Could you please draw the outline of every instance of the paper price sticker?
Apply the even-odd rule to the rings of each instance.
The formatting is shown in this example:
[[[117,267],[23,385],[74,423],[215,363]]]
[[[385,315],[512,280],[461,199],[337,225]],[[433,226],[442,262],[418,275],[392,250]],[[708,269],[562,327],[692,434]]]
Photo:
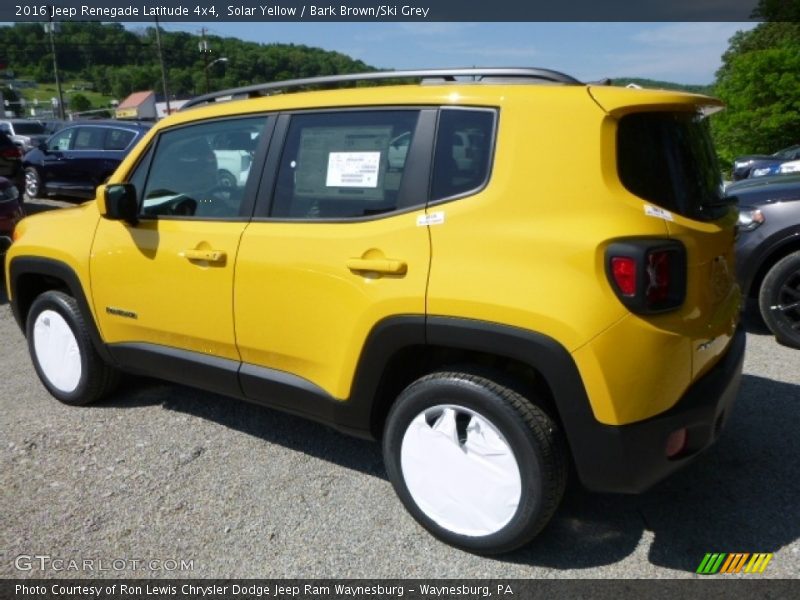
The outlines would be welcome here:
[[[381,153],[377,152],[331,152],[329,155],[326,182],[327,187],[377,188]]]

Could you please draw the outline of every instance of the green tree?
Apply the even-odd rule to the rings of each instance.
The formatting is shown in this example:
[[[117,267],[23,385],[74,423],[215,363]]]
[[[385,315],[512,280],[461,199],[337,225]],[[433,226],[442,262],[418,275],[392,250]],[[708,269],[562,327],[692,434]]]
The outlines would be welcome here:
[[[770,153],[800,140],[800,24],[788,22],[766,22],[747,32],[738,32],[731,38],[729,47],[722,59],[723,63],[717,74],[714,93],[726,103],[727,109],[711,121],[720,158],[728,164],[738,155],[750,153]]]
[[[71,111],[76,112],[82,112],[90,110],[92,107],[90,100],[84,95],[79,93],[74,93],[70,98],[68,103]]]

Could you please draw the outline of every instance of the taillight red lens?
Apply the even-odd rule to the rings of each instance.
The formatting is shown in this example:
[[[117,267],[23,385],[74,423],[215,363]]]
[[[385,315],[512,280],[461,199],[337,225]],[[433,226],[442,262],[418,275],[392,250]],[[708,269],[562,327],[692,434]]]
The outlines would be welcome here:
[[[630,257],[611,257],[611,270],[615,282],[622,295],[632,297],[636,294],[637,282],[636,271],[637,271],[635,259]]]
[[[22,156],[22,153],[20,149],[15,147],[7,147],[9,148],[4,148],[0,150],[0,156],[7,158],[18,158]]]
[[[676,309],[682,305],[686,297],[687,271],[686,251],[683,245],[675,240],[640,238],[631,238],[611,243],[606,250],[606,273],[613,289],[622,303],[633,312],[639,314],[655,314]]]
[[[670,290],[670,257],[672,253],[668,251],[654,251],[647,255],[647,266],[648,282],[645,294],[646,294],[647,302],[652,305],[663,302],[668,298]]]

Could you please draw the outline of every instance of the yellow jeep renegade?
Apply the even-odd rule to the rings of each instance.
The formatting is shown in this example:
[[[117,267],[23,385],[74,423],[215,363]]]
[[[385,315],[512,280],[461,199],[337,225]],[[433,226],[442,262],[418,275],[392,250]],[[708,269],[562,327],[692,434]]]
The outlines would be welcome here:
[[[425,528],[448,543],[480,553],[505,552],[531,540],[551,518],[562,497],[569,465],[589,490],[638,493],[686,463],[717,438],[737,392],[745,349],[732,266],[736,211],[724,202],[705,116],[720,107],[718,101],[698,95],[582,84],[568,76],[543,69],[462,69],[344,75],[245,87],[199,97],[151,130],[90,203],[29,218],[18,225],[5,267],[10,305],[27,338],[35,370],[50,393],[65,404],[90,404],[112,391],[119,370],[155,376],[307,416],[352,434],[382,440],[387,473],[405,507]],[[384,79],[393,85],[359,86],[359,82]]]

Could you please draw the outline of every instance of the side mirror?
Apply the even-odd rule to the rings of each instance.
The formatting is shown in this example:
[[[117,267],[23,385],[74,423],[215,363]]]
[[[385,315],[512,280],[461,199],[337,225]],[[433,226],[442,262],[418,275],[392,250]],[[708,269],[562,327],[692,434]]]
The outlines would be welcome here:
[[[44,153],[48,153],[49,149],[48,145],[46,141],[41,141],[37,146],[38,149]]]
[[[102,194],[98,195],[102,197],[103,202],[99,204],[101,214],[106,218],[112,220],[121,220],[135,226],[138,222],[138,214],[139,208],[135,185],[128,183],[123,184],[113,184],[102,187]]]

